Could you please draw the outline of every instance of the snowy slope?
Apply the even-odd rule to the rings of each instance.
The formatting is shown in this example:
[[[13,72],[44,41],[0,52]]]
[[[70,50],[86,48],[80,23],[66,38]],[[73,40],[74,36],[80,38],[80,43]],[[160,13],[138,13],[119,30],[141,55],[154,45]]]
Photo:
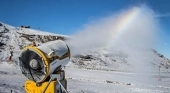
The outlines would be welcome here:
[[[168,73],[161,73],[161,81],[158,81],[159,76],[158,73],[147,74],[137,73],[122,72],[116,71],[112,71],[92,70],[87,70],[68,68],[66,66],[66,69],[64,69],[66,73],[66,78],[68,82],[68,92],[71,93],[169,93],[170,89],[170,83],[169,85],[170,79],[170,74]],[[3,63],[0,63],[0,93],[10,93],[12,89],[12,93],[25,93],[24,88],[24,83],[27,79],[21,73],[21,72],[18,67],[13,64],[9,64],[5,62],[1,62]]]

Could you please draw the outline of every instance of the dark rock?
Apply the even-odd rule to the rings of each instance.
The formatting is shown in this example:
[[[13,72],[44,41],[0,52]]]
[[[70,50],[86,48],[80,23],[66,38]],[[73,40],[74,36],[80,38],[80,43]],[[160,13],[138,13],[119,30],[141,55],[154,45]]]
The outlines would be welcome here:
[[[127,85],[131,85],[131,83],[127,83]]]
[[[4,45],[7,45],[1,42],[0,43],[0,47]]]
[[[1,24],[0,22],[0,26],[3,26],[2,22]]]
[[[112,81],[106,80],[107,83],[114,83]]]

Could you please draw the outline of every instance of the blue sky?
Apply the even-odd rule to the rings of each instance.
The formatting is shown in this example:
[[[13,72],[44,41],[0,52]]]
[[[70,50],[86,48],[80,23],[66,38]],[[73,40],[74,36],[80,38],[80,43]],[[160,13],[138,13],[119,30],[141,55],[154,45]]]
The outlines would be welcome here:
[[[26,25],[30,25],[32,29],[37,29],[39,28],[44,31],[47,31],[59,34],[63,34],[68,35],[72,34],[77,30],[83,27],[84,24],[88,23],[92,20],[99,18],[100,18],[113,14],[113,13],[133,6],[137,6],[143,4],[145,4],[155,11],[156,13],[160,14],[160,18],[159,16],[160,21],[163,31],[164,34],[161,36],[163,37],[161,41],[162,42],[157,49],[157,50],[163,54],[167,57],[170,58],[170,8],[169,3],[170,5],[170,0],[1,0],[0,3],[0,22],[3,22],[7,24],[15,26]]]

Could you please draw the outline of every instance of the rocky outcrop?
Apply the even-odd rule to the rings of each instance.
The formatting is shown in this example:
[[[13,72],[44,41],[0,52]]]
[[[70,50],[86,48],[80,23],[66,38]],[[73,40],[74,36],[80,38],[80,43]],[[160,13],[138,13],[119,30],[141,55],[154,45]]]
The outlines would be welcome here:
[[[20,39],[22,37],[26,39],[31,42],[36,41],[37,42],[44,43],[50,41],[59,40],[63,40],[63,41],[67,39],[68,38],[60,36],[54,35],[37,35],[31,34],[33,35],[23,33],[17,32],[20,36]]]

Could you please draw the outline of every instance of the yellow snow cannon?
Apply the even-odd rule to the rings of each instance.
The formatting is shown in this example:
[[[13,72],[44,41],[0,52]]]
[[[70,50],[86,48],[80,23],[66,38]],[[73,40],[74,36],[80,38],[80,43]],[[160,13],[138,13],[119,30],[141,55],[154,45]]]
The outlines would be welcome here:
[[[19,56],[19,65],[21,70],[25,77],[29,79],[29,80],[26,81],[24,86],[27,93],[67,93],[67,82],[65,78],[65,73],[63,69],[62,71],[62,67],[66,65],[70,60],[70,52],[69,48],[64,42],[60,40],[55,40],[57,41],[51,41],[43,44],[39,46],[36,46],[35,41],[32,46],[27,46],[22,49]]]

